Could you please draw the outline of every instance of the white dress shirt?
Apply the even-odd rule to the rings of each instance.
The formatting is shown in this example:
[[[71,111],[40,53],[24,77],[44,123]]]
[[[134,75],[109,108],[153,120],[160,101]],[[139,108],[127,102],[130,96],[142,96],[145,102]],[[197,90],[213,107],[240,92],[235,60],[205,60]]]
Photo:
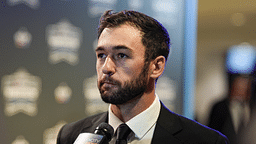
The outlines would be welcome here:
[[[155,99],[151,106],[144,111],[134,117],[127,122],[126,123],[132,131],[132,132],[128,137],[128,144],[150,144],[152,139],[157,120],[160,112],[160,109],[161,105],[158,96],[156,95]],[[116,138],[116,130],[119,125],[123,123],[119,118],[115,116],[113,112],[111,110],[111,104],[109,107],[109,112],[108,119],[109,123],[114,129],[115,133],[111,141],[110,140],[110,144],[115,144]]]
[[[243,104],[240,104],[242,103],[236,100],[232,100],[230,103],[229,108],[231,115],[232,120],[234,128],[236,133],[238,133],[239,126],[242,121],[243,121],[243,125],[246,126],[248,123],[250,119],[250,107],[248,102]]]

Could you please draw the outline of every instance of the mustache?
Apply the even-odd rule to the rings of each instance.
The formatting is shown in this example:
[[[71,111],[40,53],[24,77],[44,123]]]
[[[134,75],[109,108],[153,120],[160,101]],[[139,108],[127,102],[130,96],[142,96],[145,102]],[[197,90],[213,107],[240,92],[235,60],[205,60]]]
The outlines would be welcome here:
[[[108,83],[116,85],[120,85],[120,82],[116,80],[112,79],[114,78],[107,77],[105,77],[98,82],[100,82],[100,86],[104,84],[104,83]]]

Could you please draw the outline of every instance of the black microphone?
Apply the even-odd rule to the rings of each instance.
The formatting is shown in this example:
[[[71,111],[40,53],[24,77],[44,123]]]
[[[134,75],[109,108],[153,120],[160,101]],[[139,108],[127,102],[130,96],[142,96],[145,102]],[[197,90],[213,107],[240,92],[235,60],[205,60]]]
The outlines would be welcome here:
[[[95,129],[94,133],[80,133],[76,140],[75,140],[74,144],[108,144],[110,140],[111,140],[114,133],[114,131],[113,127],[108,124],[103,122],[104,123],[102,123]]]

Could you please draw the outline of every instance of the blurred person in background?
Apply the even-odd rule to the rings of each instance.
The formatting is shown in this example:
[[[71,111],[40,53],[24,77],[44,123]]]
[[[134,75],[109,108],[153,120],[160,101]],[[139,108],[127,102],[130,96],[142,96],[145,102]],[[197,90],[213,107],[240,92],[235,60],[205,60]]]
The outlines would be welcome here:
[[[230,141],[231,144],[236,144],[238,143],[238,139],[241,135],[241,133],[245,128],[248,124],[250,120],[251,114],[252,105],[251,104],[251,98],[252,90],[251,92],[252,82],[252,77],[251,75],[243,74],[229,74],[230,77],[229,82],[229,92],[228,96],[224,99],[216,103],[213,107],[210,114],[209,122],[208,126],[221,132],[225,135],[227,136]]]
[[[239,144],[255,144],[256,142],[256,107],[255,103],[256,93],[256,65],[255,68],[252,79],[252,91],[251,102],[252,107],[251,118],[246,128],[242,130],[241,135],[240,137],[239,135]]]

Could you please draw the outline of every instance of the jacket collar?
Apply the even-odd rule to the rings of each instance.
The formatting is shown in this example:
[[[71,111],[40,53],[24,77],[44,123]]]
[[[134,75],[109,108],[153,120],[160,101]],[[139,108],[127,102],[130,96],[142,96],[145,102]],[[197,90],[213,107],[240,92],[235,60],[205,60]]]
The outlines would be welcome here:
[[[179,119],[177,115],[170,111],[161,103],[161,109],[154,133],[154,135],[152,139],[152,144],[165,143],[180,144],[183,142],[181,141],[174,136],[183,130]]]

